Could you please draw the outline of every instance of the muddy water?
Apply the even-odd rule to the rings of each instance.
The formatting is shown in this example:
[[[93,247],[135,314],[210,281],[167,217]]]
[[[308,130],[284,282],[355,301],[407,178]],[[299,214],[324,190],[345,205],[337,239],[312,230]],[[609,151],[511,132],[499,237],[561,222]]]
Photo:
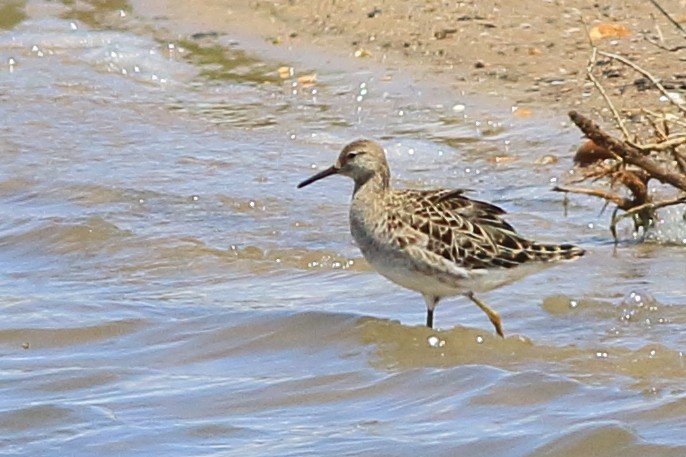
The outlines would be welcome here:
[[[561,196],[548,190],[566,171],[579,134],[554,113],[521,120],[495,101],[469,99],[386,68],[363,69],[324,57],[278,59],[224,35],[170,40],[153,19],[140,18],[128,5],[101,3],[96,7],[9,3],[0,22],[0,100],[2,167],[0,171],[0,443],[4,455],[160,455],[283,456],[308,455],[686,456],[686,366],[684,249],[673,245],[625,243],[614,249],[597,202],[574,197],[564,212]],[[424,306],[420,296],[387,283],[368,268],[348,236],[346,215],[351,183],[335,177],[297,192],[295,183],[330,163],[343,144],[362,135],[384,141],[398,186],[465,187],[507,209],[516,228],[539,239],[580,243],[591,251],[582,261],[545,271],[482,297],[502,313],[508,339],[495,338],[483,313],[461,298],[445,300],[437,310],[438,330],[423,329]],[[295,77],[281,80],[276,69],[286,62],[303,74],[317,73],[316,85],[299,84]],[[678,242],[679,229],[669,231]]]

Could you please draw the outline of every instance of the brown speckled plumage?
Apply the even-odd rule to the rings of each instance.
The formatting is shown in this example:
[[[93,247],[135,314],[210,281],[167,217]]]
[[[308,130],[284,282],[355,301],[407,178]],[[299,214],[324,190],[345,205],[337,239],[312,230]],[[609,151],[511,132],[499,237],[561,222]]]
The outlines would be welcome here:
[[[373,141],[359,140],[348,144],[341,152],[335,165],[302,182],[299,188],[332,174],[340,174],[351,177],[355,183],[350,212],[351,232],[366,259],[381,274],[399,285],[423,293],[427,306],[427,326],[433,326],[433,310],[442,297],[463,294],[472,299],[487,315],[501,336],[503,332],[498,314],[478,299],[473,293],[490,290],[518,279],[555,262],[577,258],[584,254],[584,250],[569,244],[558,245],[537,243],[520,236],[511,225],[502,218],[506,211],[492,204],[467,198],[462,190],[396,190],[389,187],[390,173],[383,149]]]

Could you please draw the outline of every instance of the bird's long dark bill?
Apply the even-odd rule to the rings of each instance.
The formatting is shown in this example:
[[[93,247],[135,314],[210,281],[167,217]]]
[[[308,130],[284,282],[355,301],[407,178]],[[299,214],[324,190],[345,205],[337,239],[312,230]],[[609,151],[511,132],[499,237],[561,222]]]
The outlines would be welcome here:
[[[301,188],[306,186],[314,182],[334,174],[337,174],[339,170],[336,166],[332,166],[314,175],[298,184],[297,188]]]

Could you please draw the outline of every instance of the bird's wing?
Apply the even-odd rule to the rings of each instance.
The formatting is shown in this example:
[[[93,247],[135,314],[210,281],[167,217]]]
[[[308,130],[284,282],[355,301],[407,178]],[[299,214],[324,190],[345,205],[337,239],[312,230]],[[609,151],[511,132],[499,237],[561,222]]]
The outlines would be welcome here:
[[[396,191],[396,198],[391,200],[388,210],[393,215],[396,227],[394,231],[396,247],[411,253],[413,258],[425,258],[433,267],[440,263],[453,273],[500,267],[510,268],[532,259],[526,248],[530,243],[518,235],[512,226],[500,217],[506,212],[493,204],[465,198],[463,190],[439,190],[437,191]]]
[[[467,191],[463,189],[445,189],[436,191],[420,191],[425,200],[440,208],[440,210],[455,213],[472,221],[482,225],[486,225],[506,230],[511,232],[515,232],[514,228],[501,217],[507,212],[499,207],[490,203],[471,199],[463,195]]]

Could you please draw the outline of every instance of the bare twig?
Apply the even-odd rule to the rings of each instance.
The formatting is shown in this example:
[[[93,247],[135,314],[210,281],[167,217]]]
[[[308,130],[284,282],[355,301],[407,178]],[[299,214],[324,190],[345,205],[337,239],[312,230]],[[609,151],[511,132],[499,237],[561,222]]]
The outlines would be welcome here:
[[[650,0],[651,3],[670,21],[681,33],[684,38],[686,38],[686,30],[682,27],[680,23],[673,18],[672,17],[656,0]]]
[[[611,100],[600,83],[593,74],[593,70],[595,66],[598,49],[593,45],[591,55],[586,70],[587,77],[599,92],[605,101],[612,113],[615,120],[625,139],[625,140],[629,140],[630,137],[622,119]]]
[[[664,118],[662,118],[662,126],[658,125],[658,122],[660,119],[649,116],[647,118],[653,129],[657,138],[658,142],[662,142],[668,139],[669,133],[669,127]]]
[[[645,152],[654,151],[662,151],[670,149],[686,144],[686,135],[677,134],[672,137],[661,142],[657,143],[640,144],[630,141],[626,141],[627,144],[637,149]]]
[[[651,81],[655,86],[667,99],[671,103],[684,113],[686,113],[686,104],[678,103],[674,98],[664,87],[657,78],[647,71],[633,62],[617,54],[605,52],[606,51],[598,51],[601,55],[618,61],[632,68],[643,75]]]
[[[665,46],[661,41],[658,41],[653,38],[649,36],[644,36],[645,40],[662,50],[669,52],[675,52],[684,49],[686,49],[686,45],[681,45],[670,47]]]
[[[630,210],[632,207],[632,200],[618,194],[599,189],[570,187],[564,186],[556,186],[551,190],[558,192],[573,193],[598,197],[610,202],[614,203],[617,207],[626,211]]]
[[[643,108],[640,110],[646,113],[657,118],[661,118],[670,123],[684,127],[686,127],[686,122],[679,120],[676,115],[672,115],[668,118],[662,113],[658,113],[654,111],[650,110],[646,108]]]
[[[616,226],[622,219],[634,216],[641,212],[648,211],[652,212],[660,208],[686,203],[686,197],[683,196],[672,199],[659,202],[649,202],[632,208],[627,210],[623,213],[618,215],[614,214],[612,219],[610,229],[614,233],[616,233]]]
[[[662,43],[664,46],[664,37],[661,28],[659,24],[655,23],[655,28],[658,35],[658,38],[661,44]],[[653,15],[651,13],[651,19],[655,19]]]

